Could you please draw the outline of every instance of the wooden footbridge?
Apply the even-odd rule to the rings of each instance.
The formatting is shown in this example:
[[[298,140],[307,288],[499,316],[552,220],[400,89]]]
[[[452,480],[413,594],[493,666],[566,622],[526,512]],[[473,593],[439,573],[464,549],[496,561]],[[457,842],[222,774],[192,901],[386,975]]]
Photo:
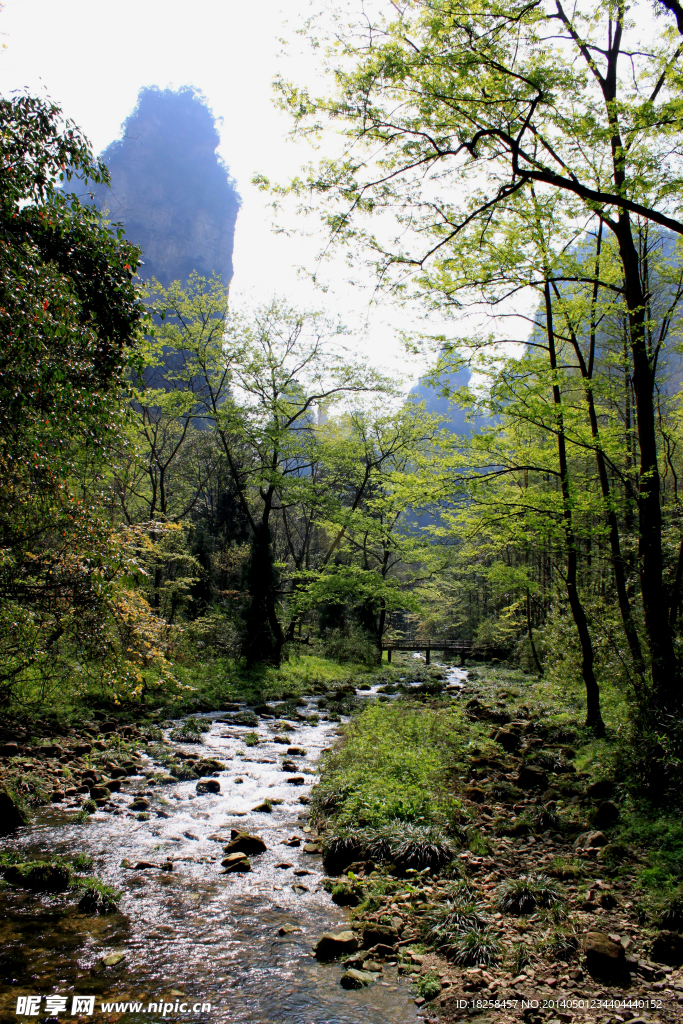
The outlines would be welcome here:
[[[470,653],[472,646],[472,641],[429,639],[431,640],[418,640],[402,639],[393,641],[386,641],[381,644],[381,650],[387,652],[387,659],[390,664],[393,651],[412,652],[425,652],[426,664],[430,664],[431,651],[442,652],[446,655],[459,655],[463,665],[465,656]]]

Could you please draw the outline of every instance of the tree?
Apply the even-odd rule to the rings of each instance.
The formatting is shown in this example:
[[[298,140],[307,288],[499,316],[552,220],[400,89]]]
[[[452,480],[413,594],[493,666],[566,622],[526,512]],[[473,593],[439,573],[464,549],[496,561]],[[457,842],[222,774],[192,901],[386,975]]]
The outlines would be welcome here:
[[[193,397],[192,416],[214,430],[234,486],[236,499],[248,526],[251,550],[248,574],[245,652],[248,662],[279,661],[287,633],[278,612],[281,596],[280,570],[274,558],[273,531],[277,517],[285,527],[294,509],[319,507],[324,502],[317,468],[320,461],[319,423],[338,405],[380,390],[391,392],[390,383],[378,373],[347,357],[337,346],[341,331],[316,314],[299,312],[276,300],[252,313],[231,310],[219,283],[193,275],[185,291],[178,283],[152,293],[153,303],[165,315],[157,337],[172,356],[166,378]]]
[[[110,526],[103,517],[97,490],[121,417],[124,394],[143,310],[132,282],[140,252],[78,201],[59,190],[59,182],[75,176],[86,181],[107,181],[107,169],[94,160],[88,143],[71,122],[63,122],[57,106],[26,96],[0,102],[0,448],[0,598],[2,610],[0,683],[4,702],[12,698],[18,680],[31,670],[51,675],[62,651],[94,650],[93,624],[100,613],[106,618],[113,599],[109,585],[120,573],[125,559],[111,542]]]
[[[282,85],[283,98],[303,130],[317,131],[321,114],[340,125],[349,142],[344,158],[327,163],[293,188],[313,190],[330,203],[328,223],[339,241],[368,247],[384,279],[405,286],[405,274],[414,275],[418,291],[430,301],[455,311],[481,278],[470,276],[477,251],[496,247],[496,231],[509,206],[534,188],[541,197],[554,196],[553,216],[578,228],[599,222],[614,238],[618,255],[633,379],[639,466],[637,504],[639,531],[638,568],[655,703],[665,718],[681,705],[681,690],[669,613],[671,592],[664,563],[661,479],[655,396],[656,356],[648,346],[647,295],[639,250],[640,225],[648,223],[683,234],[680,206],[683,183],[678,143],[681,125],[680,43],[666,23],[650,46],[645,44],[624,3],[603,2],[565,10],[561,0],[534,4],[440,0],[427,4],[408,1],[392,4],[393,20],[359,21],[358,33],[340,26],[335,97],[315,100],[304,91]],[[403,228],[395,244],[365,229],[360,216],[390,210]]]

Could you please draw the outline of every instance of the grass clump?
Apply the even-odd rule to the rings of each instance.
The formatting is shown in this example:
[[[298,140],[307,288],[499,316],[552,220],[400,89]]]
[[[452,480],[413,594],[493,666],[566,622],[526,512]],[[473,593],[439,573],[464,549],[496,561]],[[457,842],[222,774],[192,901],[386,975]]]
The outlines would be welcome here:
[[[79,873],[85,873],[93,869],[93,858],[91,855],[84,853],[80,853],[73,857],[72,862],[73,870]]]
[[[469,929],[458,935],[451,945],[448,952],[451,959],[460,966],[495,965],[500,961],[500,945],[493,929],[487,928],[483,930],[475,929]]]
[[[535,958],[529,945],[522,941],[514,941],[506,959],[508,968],[512,974],[518,975],[533,963]]]
[[[500,884],[496,896],[497,907],[500,911],[519,916],[524,916],[531,913],[538,908],[551,908],[564,902],[564,894],[559,884],[542,874],[527,874]]]
[[[459,844],[439,826],[394,820],[382,825],[360,829],[343,828],[336,834],[323,840],[323,855],[326,868],[336,875],[354,861],[371,860],[375,862],[392,863],[399,872],[428,869],[437,870],[452,860]]]
[[[79,909],[88,914],[105,914],[117,912],[122,893],[93,876],[88,878],[78,879],[74,882],[74,888],[82,890],[82,895],[78,903]]]
[[[253,747],[259,744],[259,737],[257,733],[253,731],[251,731],[244,734],[242,740],[247,747]]]
[[[209,731],[212,724],[208,721],[189,717],[179,726],[173,729],[170,734],[170,738],[176,742],[191,743],[202,743],[202,734]]]
[[[568,963],[574,959],[578,953],[580,944],[577,936],[571,931],[557,927],[552,934],[540,945],[540,950],[544,955],[553,960],[559,962]]]

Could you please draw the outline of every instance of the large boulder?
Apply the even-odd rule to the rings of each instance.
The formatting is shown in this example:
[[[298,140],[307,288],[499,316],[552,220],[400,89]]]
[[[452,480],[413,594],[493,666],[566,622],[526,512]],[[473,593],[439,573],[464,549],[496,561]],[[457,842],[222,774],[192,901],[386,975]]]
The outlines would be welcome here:
[[[603,779],[589,785],[586,791],[586,795],[592,800],[600,801],[609,800],[614,794],[615,786],[613,781],[607,779]]]
[[[591,823],[598,829],[610,828],[617,824],[619,817],[619,811],[616,805],[610,801],[603,801],[591,815]]]
[[[399,938],[399,934],[398,929],[390,925],[373,924],[367,924],[363,932],[363,948],[369,949],[379,944],[395,947]]]
[[[513,753],[519,749],[521,741],[520,736],[516,733],[510,730],[505,730],[501,729],[494,735],[494,741],[501,745],[506,752]]]
[[[71,881],[71,871],[68,865],[39,861],[9,866],[5,872],[5,880],[11,884],[38,892],[62,892],[68,889]]]
[[[14,798],[5,789],[0,789],[0,835],[7,835],[14,831],[21,826],[27,824],[27,818],[24,812],[15,802]]]
[[[599,831],[589,831],[578,836],[574,843],[575,850],[598,850],[606,846],[608,841],[603,832]]]
[[[593,975],[606,981],[622,981],[628,974],[628,969],[624,947],[611,939],[605,933],[597,931],[589,931],[584,935],[583,945],[588,971]]]
[[[247,854],[257,854],[265,852],[268,849],[265,843],[260,837],[233,829],[231,831],[232,841],[223,848],[226,854],[238,853]]]
[[[363,971],[355,969],[349,969],[341,975],[340,983],[343,988],[350,990],[363,988],[374,982],[376,975]]]
[[[543,790],[547,789],[548,785],[548,778],[544,771],[539,767],[532,765],[524,765],[520,768],[517,781],[517,785],[524,790],[538,789]]]
[[[198,795],[209,793],[220,793],[221,789],[219,781],[216,779],[202,779],[196,783],[196,791]]]
[[[673,931],[663,930],[658,933],[653,942],[651,955],[653,961],[673,967],[677,968],[683,965],[683,934]]]
[[[350,930],[346,930],[337,933],[331,932],[327,932],[323,934],[314,947],[314,954],[317,959],[327,961],[335,959],[342,955],[356,951],[359,946],[358,938],[354,932]]]

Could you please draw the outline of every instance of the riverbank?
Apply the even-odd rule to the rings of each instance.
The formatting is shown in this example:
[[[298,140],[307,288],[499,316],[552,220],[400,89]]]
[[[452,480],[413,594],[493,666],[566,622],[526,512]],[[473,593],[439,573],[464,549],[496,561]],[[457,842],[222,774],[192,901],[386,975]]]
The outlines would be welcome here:
[[[311,952],[321,932],[348,927],[348,911],[334,904],[325,888],[320,846],[309,818],[309,796],[321,753],[335,741],[340,724],[369,700],[389,699],[379,691],[390,677],[382,670],[351,685],[347,666],[340,681],[325,684],[318,673],[310,694],[250,703],[223,699],[221,710],[173,719],[151,715],[132,724],[92,715],[40,747],[12,751],[2,759],[4,774],[21,772],[35,789],[38,779],[50,793],[33,808],[29,825],[4,838],[5,867],[11,867],[0,886],[3,982],[0,1019],[15,1022],[17,999],[39,996],[43,1020],[48,996],[67,1001],[69,1012],[75,996],[95,998],[97,1019],[138,1021],[184,1019],[179,1012],[156,1010],[156,1006],[186,1002],[201,1007],[192,1019],[210,1022],[274,1024],[305,1019],[318,1024],[347,1024],[359,1018],[371,1024],[409,1024],[417,1014],[408,983],[396,973],[367,990],[342,989],[338,964],[316,961]],[[83,907],[75,886],[77,861],[118,896],[118,908]],[[43,868],[28,877],[38,863],[49,863],[64,884],[45,888]],[[329,666],[330,675],[340,675],[340,666]],[[425,671],[416,663],[415,680]]]
[[[325,756],[312,810],[332,877],[326,883],[336,902],[353,908],[354,928],[384,930],[385,956],[399,956],[399,970],[413,982],[415,999],[427,1019],[457,1022],[475,1011],[496,1020],[606,1021],[683,1019],[683,936],[681,818],[649,813],[632,805],[614,772],[617,737],[595,743],[571,717],[537,701],[523,674],[484,666],[471,669],[460,692],[435,683],[398,694],[392,703],[370,707],[344,728],[342,743]],[[349,962],[356,969],[383,964],[374,953],[353,953]]]

